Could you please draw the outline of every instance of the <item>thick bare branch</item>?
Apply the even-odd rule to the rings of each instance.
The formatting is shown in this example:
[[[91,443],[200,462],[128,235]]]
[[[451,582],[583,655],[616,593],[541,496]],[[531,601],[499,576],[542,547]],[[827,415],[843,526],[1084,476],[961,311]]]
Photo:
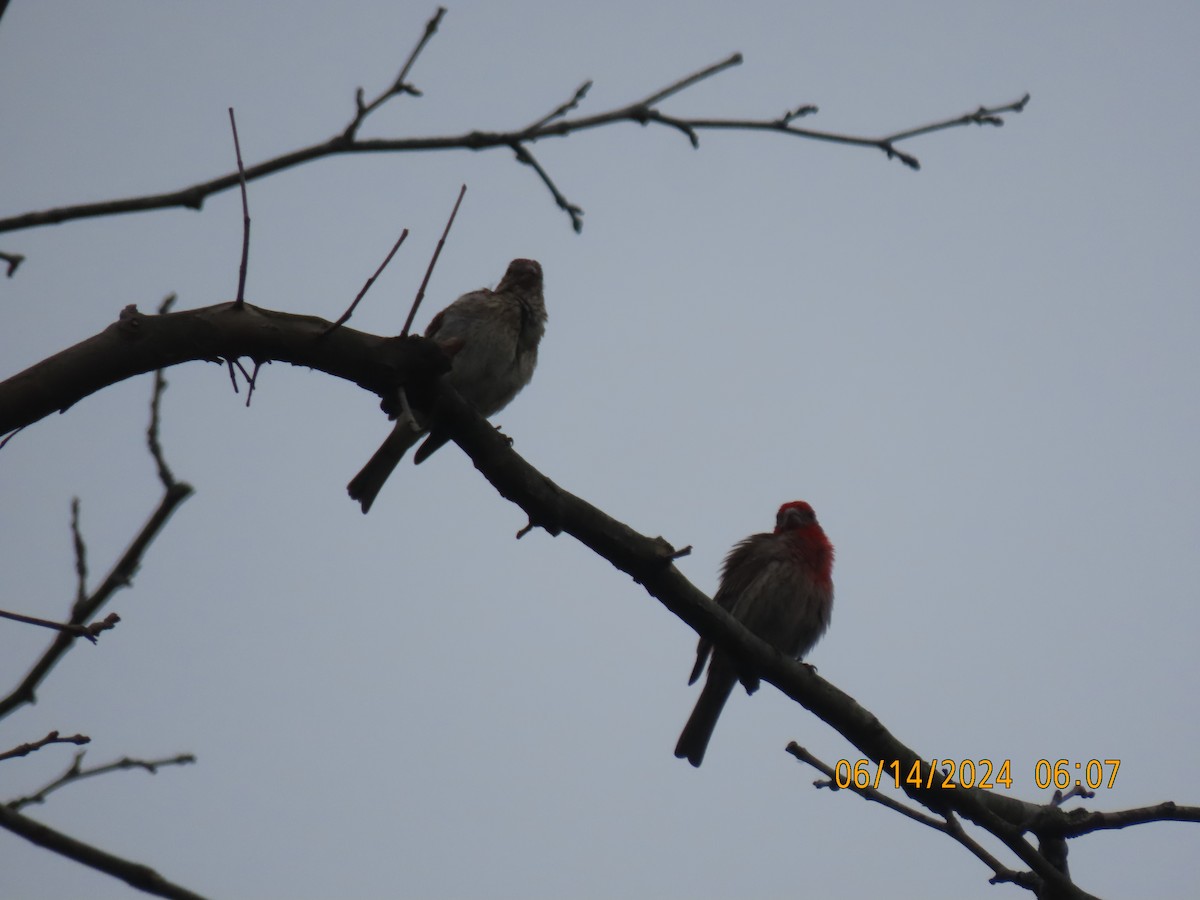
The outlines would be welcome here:
[[[1153,822],[1174,821],[1200,823],[1200,807],[1179,805],[1170,800],[1151,806],[1107,812],[1077,810],[1069,811],[1058,824],[1039,825],[1039,829],[1048,835],[1075,837],[1097,831],[1118,829]]]
[[[129,378],[188,361],[220,362],[246,357],[258,362],[273,360],[315,369],[353,382],[382,396],[414,378],[449,371],[449,361],[434,343],[415,336],[403,339],[373,336],[344,326],[328,333],[330,322],[321,318],[276,312],[247,304],[238,311],[231,302],[209,307],[160,315],[144,314],[131,306],[122,311],[118,320],[96,335],[42,361],[0,383],[0,435],[65,409],[99,390]]]
[[[35,844],[117,878],[144,892],[177,900],[204,900],[200,895],[168,881],[152,868],[113,855],[69,836],[27,817],[5,805],[0,805],[0,827],[20,836]]]

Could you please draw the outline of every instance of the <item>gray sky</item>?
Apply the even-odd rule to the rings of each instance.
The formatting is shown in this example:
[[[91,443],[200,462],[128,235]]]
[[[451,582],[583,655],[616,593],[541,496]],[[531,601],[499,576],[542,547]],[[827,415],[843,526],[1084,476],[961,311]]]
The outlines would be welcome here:
[[[1045,801],[1032,782],[1036,759],[1122,759],[1116,785],[1088,805],[1108,810],[1171,800],[1193,804],[1200,552],[1197,282],[1200,10],[1194,3],[608,3],[455,3],[411,76],[425,96],[396,101],[369,122],[365,135],[428,135],[523,126],[595,79],[584,114],[632,101],[738,50],[747,62],[663,105],[677,115],[772,117],[804,102],[821,106],[812,127],[876,135],[1032,94],[1031,105],[1002,128],[968,128],[912,141],[919,174],[870,151],[755,134],[703,134],[699,153],[670,129],[617,126],[535,146],[539,159],[587,219],[577,237],[532,172],[501,151],[325,160],[251,185],[250,303],[334,318],[407,226],[413,234],[352,321],[366,331],[397,333],[460,183],[470,190],[432,282],[420,324],[459,293],[496,282],[514,255],[543,262],[550,321],[535,382],[497,420],[543,473],[641,531],[696,548],[680,568],[707,592],[731,543],[769,525],[780,501],[809,499],[837,548],[835,621],[811,661],[927,758],[1013,760],[1013,796]],[[1017,897],[951,841],[848,794],[813,790],[814,773],[782,751],[794,739],[830,763],[857,755],[836,733],[770,688],[731,700],[700,771],[671,756],[697,691],[686,686],[695,635],[636,585],[567,537],[512,536],[526,521],[450,446],[417,470],[405,463],[365,518],[343,488],[389,429],[371,395],[321,374],[271,365],[248,411],[221,366],[190,364],[170,371],[162,438],[176,475],[197,487],[113,607],[124,620],[95,647],[79,646],[42,687],[38,704],[3,721],[4,748],[59,730],[92,736],[87,762],[196,752],[200,764],[151,776],[128,772],[69,787],[30,815],[217,897]],[[182,187],[227,171],[233,162],[225,108],[234,105],[248,163],[340,132],[360,84],[372,95],[391,81],[434,8],[430,3],[16,3],[0,21],[0,195],[3,214]],[[241,238],[239,201],[227,192],[203,208],[79,222],[0,237],[0,248],[29,258],[3,285],[3,377],[103,329],[127,303],[149,311],[172,290],[186,309],[233,298]],[[151,379],[139,378],[26,430],[0,456],[2,606],[60,618],[74,594],[68,504],[78,494],[96,581],[157,503],[158,485],[142,441]],[[1069,863],[1080,886],[1104,896],[1187,897],[1200,876],[1195,827],[1161,824],[1076,841]],[[22,898],[129,898],[126,885],[0,834],[0,895]],[[42,632],[0,622],[0,680],[8,690],[46,645]],[[37,788],[70,763],[69,747],[3,764],[3,799]]]

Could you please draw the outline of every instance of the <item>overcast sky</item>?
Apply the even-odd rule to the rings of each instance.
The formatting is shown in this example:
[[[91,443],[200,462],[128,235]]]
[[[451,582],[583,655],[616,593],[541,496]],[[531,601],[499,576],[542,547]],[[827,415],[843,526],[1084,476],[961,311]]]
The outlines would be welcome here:
[[[630,102],[739,50],[746,63],[665,102],[669,114],[768,118],[813,102],[812,127],[874,136],[1033,95],[1005,125],[940,132],[903,145],[923,163],[917,173],[875,151],[752,133],[702,133],[699,152],[673,129],[620,125],[533,147],[587,224],[577,237],[534,173],[503,150],[327,159],[251,184],[250,303],[335,318],[406,226],[413,233],[352,321],[367,332],[397,333],[460,184],[470,187],[418,323],[464,291],[495,284],[513,256],[542,261],[550,319],[534,383],[497,419],[522,455],[549,477],[642,532],[695,548],[679,567],[708,593],[732,543],[771,524],[779,502],[810,500],[837,549],[834,624],[810,659],[925,758],[1012,760],[1013,796],[1043,802],[1033,778],[1037,759],[1121,759],[1116,785],[1086,804],[1098,810],[1200,800],[1194,779],[1200,565],[1198,305],[1200,10],[1193,2],[454,3],[410,76],[424,96],[395,100],[364,127],[365,136],[420,136],[515,128],[541,117],[593,78],[583,115]],[[686,686],[696,636],[634,583],[567,537],[513,536],[526,522],[451,445],[417,469],[405,463],[364,518],[344,487],[389,429],[373,396],[328,376],[278,364],[265,368],[249,410],[221,366],[193,363],[170,371],[161,440],[176,474],[196,487],[112,607],[120,627],[70,654],[27,707],[0,725],[0,750],[57,730],[91,735],[87,763],[196,753],[195,767],[114,774],[69,787],[26,813],[210,897],[1018,897],[954,842],[853,795],[813,789],[815,773],[783,752],[794,739],[831,764],[857,753],[844,739],[772,688],[732,698],[699,771],[671,755],[698,690]],[[361,85],[371,97],[391,82],[435,7],[416,3],[12,2],[0,23],[0,215],[179,188],[229,171],[233,160],[225,108],[234,105],[249,164],[339,133]],[[0,249],[28,259],[0,288],[2,378],[104,329],[127,303],[149,312],[171,291],[187,309],[228,301],[235,293],[242,212],[232,191],[193,211],[153,212],[0,235]],[[143,441],[150,377],[116,386],[24,431],[0,453],[0,607],[61,619],[75,593],[68,504],[78,495],[94,584],[158,503],[159,487]],[[1190,897],[1200,879],[1200,831],[1166,823],[1074,841],[1069,865],[1080,886],[1104,897]],[[0,896],[129,898],[131,887],[0,833]],[[73,748],[54,747],[3,765],[0,801],[39,787],[69,765]],[[16,683],[49,641],[41,630],[0,622],[0,693]]]

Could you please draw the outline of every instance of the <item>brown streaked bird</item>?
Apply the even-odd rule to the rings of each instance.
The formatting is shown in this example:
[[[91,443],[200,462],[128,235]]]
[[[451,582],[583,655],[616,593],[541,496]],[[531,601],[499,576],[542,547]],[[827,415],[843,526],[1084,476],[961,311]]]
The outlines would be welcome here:
[[[496,290],[482,289],[464,294],[432,318],[424,336],[454,350],[451,371],[444,377],[482,416],[489,417],[504,408],[532,378],[547,317],[544,301],[542,267],[536,260],[513,259]],[[348,486],[349,496],[360,503],[364,514],[369,511],[384,483],[411,446],[428,433],[429,437],[413,457],[418,464],[447,442],[448,436],[421,426],[418,431],[407,417],[401,414],[388,437]]]

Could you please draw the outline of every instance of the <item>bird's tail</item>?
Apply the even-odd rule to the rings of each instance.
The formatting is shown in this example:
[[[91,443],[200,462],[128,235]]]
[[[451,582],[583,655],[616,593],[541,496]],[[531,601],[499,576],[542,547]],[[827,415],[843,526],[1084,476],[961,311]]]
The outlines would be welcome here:
[[[402,416],[395,424],[392,431],[368,462],[348,484],[348,492],[351,498],[360,502],[364,514],[368,512],[385,482],[408,450],[423,436],[425,432],[414,430],[408,416]]]
[[[717,721],[737,682],[734,674],[710,668],[709,676],[693,711],[678,740],[675,752],[676,758],[686,758],[693,767],[700,766]]]

